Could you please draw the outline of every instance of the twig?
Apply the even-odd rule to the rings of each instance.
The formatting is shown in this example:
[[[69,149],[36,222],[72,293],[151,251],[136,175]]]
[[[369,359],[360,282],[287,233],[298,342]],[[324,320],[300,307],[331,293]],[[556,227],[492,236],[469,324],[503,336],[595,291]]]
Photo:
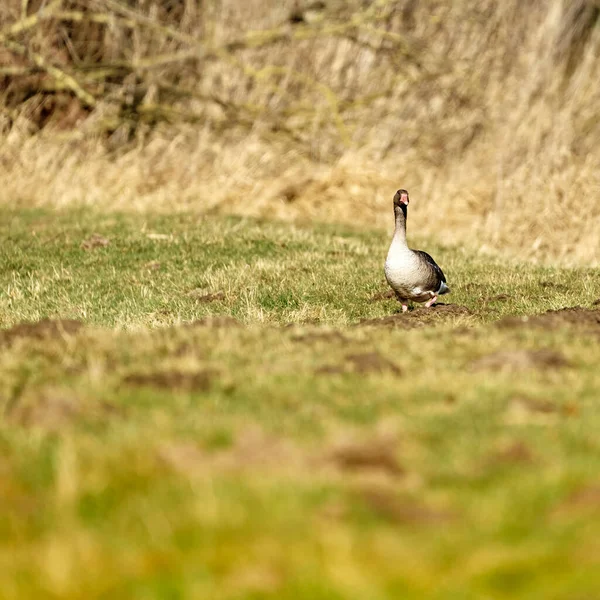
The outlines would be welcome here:
[[[21,0],[21,18],[24,19],[27,17],[27,12],[28,8],[29,0]]]
[[[113,0],[92,0],[97,4],[103,5],[113,10],[122,15],[124,15],[135,22],[146,26],[151,29],[158,31],[174,39],[188,44],[194,46],[202,46],[201,42],[192,36],[183,33],[167,26],[161,25],[150,18],[140,14]]]
[[[115,23],[131,29],[135,28],[137,24],[135,20],[119,17],[117,15],[111,14],[92,12],[85,12],[73,10],[54,11],[53,17],[60,20],[78,22],[91,22],[99,24],[108,25]]]
[[[18,43],[11,40],[4,40],[4,46],[16,54],[28,58],[38,67],[46,72],[54,79],[65,87],[73,92],[81,101],[85,105],[91,107],[95,107],[97,103],[95,98],[90,93],[83,89],[79,83],[71,76],[60,69],[48,63],[46,59],[41,55],[32,51],[26,47]]]
[[[54,13],[62,4],[62,0],[55,0],[46,7],[28,17],[26,16],[19,21],[0,31],[0,43],[7,39],[32,28],[38,25],[41,21],[52,17]],[[25,11],[27,7],[25,3]]]
[[[22,66],[2,66],[0,69],[0,76],[22,76],[31,75],[36,73],[40,71],[40,69],[36,67]]]

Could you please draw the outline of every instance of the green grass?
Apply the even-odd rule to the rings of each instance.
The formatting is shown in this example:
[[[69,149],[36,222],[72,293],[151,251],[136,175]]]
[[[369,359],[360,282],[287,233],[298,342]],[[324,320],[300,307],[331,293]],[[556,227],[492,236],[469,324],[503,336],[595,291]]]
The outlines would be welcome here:
[[[387,290],[381,271],[389,236],[377,231],[183,215],[165,217],[24,211],[1,213],[0,300],[0,341],[0,541],[0,598],[57,598],[366,599],[591,598],[600,594],[600,474],[599,411],[600,312],[572,312],[582,323],[570,325],[558,318],[498,326],[499,319],[573,306],[591,307],[598,296],[598,271],[553,269],[511,264],[418,240],[443,265],[453,292],[443,300],[468,309],[461,312],[445,306],[396,316],[397,327],[356,325],[362,320],[397,314],[396,301],[372,297]],[[42,319],[79,319],[85,326],[73,333],[68,323],[10,330],[15,324]],[[80,244],[97,232],[109,245],[86,250]],[[238,320],[206,320],[217,315]]]

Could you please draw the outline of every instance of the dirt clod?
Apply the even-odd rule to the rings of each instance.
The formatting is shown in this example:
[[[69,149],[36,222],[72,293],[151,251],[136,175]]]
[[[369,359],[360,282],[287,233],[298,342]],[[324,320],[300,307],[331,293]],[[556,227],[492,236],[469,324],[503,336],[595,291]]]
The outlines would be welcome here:
[[[543,281],[539,283],[540,287],[547,289],[551,289],[558,292],[564,292],[568,290],[567,286],[563,284],[557,283],[550,281]]]
[[[438,324],[459,316],[467,316],[473,314],[470,310],[464,306],[439,303],[430,308],[420,307],[406,313],[399,313],[380,318],[364,319],[359,322],[358,326],[367,326],[406,329],[411,329]]]
[[[18,324],[8,329],[0,330],[0,345],[13,343],[16,339],[23,338],[33,339],[62,338],[67,335],[74,335],[83,327],[83,323],[77,320],[63,319],[44,319],[37,322],[26,322]]]
[[[234,328],[243,326],[241,322],[234,318],[226,315],[219,315],[215,316],[210,316],[187,323],[185,326],[189,328],[201,327],[214,328]]]
[[[365,488],[358,491],[357,495],[371,511],[380,516],[397,524],[412,525],[438,524],[449,520],[453,516],[448,512],[435,509],[413,499],[402,498],[391,490],[384,488]]]
[[[373,295],[369,298],[369,302],[373,303],[378,302],[384,301],[389,299],[393,299],[395,296],[394,292],[391,290],[390,290],[383,292],[379,292]]]
[[[209,303],[214,301],[223,300],[225,299],[225,293],[221,291],[214,292],[210,292],[206,289],[198,288],[199,289],[194,289],[186,294],[200,303]]]
[[[159,459],[175,469],[188,475],[201,474],[207,471],[220,472],[236,472],[259,471],[265,469],[272,473],[277,472],[296,473],[303,468],[305,457],[289,440],[276,438],[268,435],[258,429],[250,427],[234,436],[231,445],[217,450],[209,450],[193,442],[174,442],[162,445],[159,450]]]
[[[108,246],[111,242],[106,238],[98,234],[94,233],[91,237],[81,242],[81,248],[85,250],[90,250],[94,249]]]
[[[511,405],[516,405],[532,413],[545,414],[552,414],[559,411],[559,407],[553,402],[547,400],[532,398],[525,396],[518,396],[511,400]]]
[[[488,464],[491,466],[495,465],[514,464],[530,464],[534,462],[534,456],[529,446],[521,441],[516,441],[498,450],[488,458]]]
[[[123,381],[129,385],[135,386],[174,390],[185,390],[204,391],[208,390],[215,375],[215,371],[206,370],[192,373],[188,373],[177,371],[168,371],[149,373],[133,373],[125,377]]]
[[[397,365],[385,357],[376,352],[370,352],[366,353],[350,354],[345,357],[345,362],[334,365],[323,365],[316,370],[316,374],[327,375],[349,373],[357,373],[365,375],[373,373],[390,373],[396,375],[401,375],[402,371]]]
[[[370,353],[351,354],[346,356],[346,360],[350,363],[354,371],[361,374],[389,372],[396,375],[401,375],[401,370],[395,363],[375,352],[368,352]]]
[[[225,299],[225,294],[222,292],[215,292],[217,293],[208,294],[196,297],[196,300],[201,303],[208,303],[216,301],[220,301]]]
[[[524,327],[529,327],[551,329],[556,329],[566,326],[573,326],[592,331],[600,332],[600,309],[590,309],[579,307],[568,307],[556,310],[551,310],[541,314],[525,316],[512,316],[506,317],[498,321],[497,326],[503,329],[516,329]]]
[[[109,418],[123,416],[123,410],[119,407],[106,401],[96,401],[92,402],[76,395],[71,390],[48,388],[35,395],[27,395],[14,403],[6,415],[10,422],[23,427],[35,427],[50,431],[58,431],[76,421],[105,420]]]
[[[480,357],[471,363],[471,369],[474,371],[480,371],[511,372],[535,368],[540,369],[550,369],[561,368],[569,366],[569,362],[560,352],[548,349],[540,349],[538,350],[513,350],[501,351]]]
[[[586,485],[572,492],[557,508],[555,512],[556,515],[565,515],[581,513],[600,512],[600,484],[595,483]]]
[[[347,342],[347,338],[340,332],[335,330],[326,331],[311,331],[304,333],[299,333],[292,336],[292,341],[310,344],[322,342],[329,343],[338,342],[336,343],[344,344]]]
[[[340,365],[323,365],[315,370],[315,374],[320,375],[338,375],[342,374],[347,373],[347,369]]]
[[[485,302],[504,302],[510,299],[511,297],[510,295],[503,293],[485,298]]]
[[[60,429],[70,422],[80,414],[81,410],[79,402],[71,396],[54,393],[52,394],[44,393],[40,397],[25,403],[18,404],[11,414],[11,419],[22,426],[29,427],[40,427],[48,430],[55,431]]]
[[[364,471],[379,471],[397,477],[405,474],[405,470],[400,464],[396,456],[396,445],[389,440],[383,439],[369,440],[342,444],[333,449],[326,457],[327,462],[334,463],[340,470],[353,472]]]

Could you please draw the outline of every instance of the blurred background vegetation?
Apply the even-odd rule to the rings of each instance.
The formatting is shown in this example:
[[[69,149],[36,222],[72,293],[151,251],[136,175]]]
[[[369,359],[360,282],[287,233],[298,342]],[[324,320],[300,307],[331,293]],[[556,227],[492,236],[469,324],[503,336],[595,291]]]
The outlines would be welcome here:
[[[540,262],[597,265],[600,259],[600,8],[599,0],[427,0],[4,0],[0,6],[0,203],[16,205],[94,205],[100,209],[223,212],[291,219],[350,222],[362,226],[391,226],[390,202],[396,187],[411,190],[411,228],[450,244],[464,244],[483,251],[504,252]]]

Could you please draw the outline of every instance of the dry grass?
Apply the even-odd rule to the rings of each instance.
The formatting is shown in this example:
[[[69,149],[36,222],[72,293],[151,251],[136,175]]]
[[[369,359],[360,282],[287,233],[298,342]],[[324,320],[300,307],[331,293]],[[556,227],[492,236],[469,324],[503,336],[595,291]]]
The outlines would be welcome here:
[[[4,204],[69,206],[84,203],[111,209],[242,213],[289,219],[311,219],[389,226],[389,201],[400,184],[412,192],[411,228],[444,242],[518,254],[534,261],[598,265],[600,254],[600,152],[600,60],[599,6],[592,1],[526,3],[498,0],[418,3],[408,0],[369,2],[328,2],[305,11],[301,2],[223,0],[204,3],[159,1],[122,3],[111,0],[49,2],[38,23],[40,1],[8,0],[0,10],[0,42],[5,93],[0,97],[0,201]],[[28,6],[29,22],[21,9]]]

